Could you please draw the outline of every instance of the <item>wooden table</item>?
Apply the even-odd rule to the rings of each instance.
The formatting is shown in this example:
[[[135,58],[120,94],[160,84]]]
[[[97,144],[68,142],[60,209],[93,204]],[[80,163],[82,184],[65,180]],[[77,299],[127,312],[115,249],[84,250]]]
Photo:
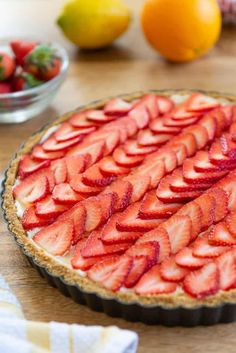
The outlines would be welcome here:
[[[67,79],[50,108],[34,120],[18,125],[0,125],[0,171],[3,172],[14,152],[29,135],[48,121],[54,119],[57,115],[72,109],[83,103],[96,99],[112,95],[144,89],[160,88],[196,88],[217,90],[236,94],[236,85],[235,80],[236,68],[235,64],[236,46],[235,38],[236,30],[232,28],[224,31],[218,44],[207,56],[193,63],[179,65],[168,63],[159,57],[146,43],[140,30],[138,15],[142,0],[131,0],[127,1],[134,11],[134,20],[128,32],[119,40],[115,46],[107,50],[94,53],[85,53],[77,50],[65,40],[53,22],[63,2],[63,0],[2,0],[0,5],[1,11],[0,32],[2,36],[29,35],[58,41],[65,45],[69,52],[71,60],[71,65]],[[103,314],[93,312],[88,308],[77,304],[60,294],[58,290],[50,287],[28,264],[4,225],[0,223],[0,270],[9,282],[12,288],[22,303],[27,319],[47,321],[51,320],[62,321],[70,323],[114,325],[135,330],[140,336],[139,353],[173,353],[182,352],[195,353],[206,352],[210,353],[235,352],[236,338],[235,334],[236,324],[219,325],[214,327],[178,328],[167,328],[127,322],[121,319],[112,319]]]

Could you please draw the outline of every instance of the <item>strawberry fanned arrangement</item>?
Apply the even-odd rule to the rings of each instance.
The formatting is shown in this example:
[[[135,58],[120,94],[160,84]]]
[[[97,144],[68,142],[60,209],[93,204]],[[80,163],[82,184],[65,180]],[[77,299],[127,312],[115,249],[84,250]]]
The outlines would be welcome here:
[[[148,94],[130,103],[120,98],[113,99],[100,109],[91,109],[74,113],[49,136],[33,147],[29,154],[23,156],[18,166],[18,179],[13,192],[24,229],[36,244],[52,256],[69,259],[71,270],[83,270],[90,280],[113,292],[125,288],[140,296],[174,293],[178,290],[193,298],[203,299],[220,291],[227,291],[236,287],[236,170],[236,106],[228,105],[195,92],[178,105],[170,97]]]

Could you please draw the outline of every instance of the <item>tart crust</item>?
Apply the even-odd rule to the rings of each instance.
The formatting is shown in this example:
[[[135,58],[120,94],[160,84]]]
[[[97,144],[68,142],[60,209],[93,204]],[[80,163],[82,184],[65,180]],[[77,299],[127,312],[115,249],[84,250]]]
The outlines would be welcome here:
[[[45,126],[29,138],[21,147],[11,162],[5,174],[5,180],[3,181],[2,206],[9,229],[14,236],[16,241],[26,256],[31,258],[36,265],[45,269],[51,276],[60,278],[66,284],[78,287],[79,290],[86,293],[91,293],[95,294],[103,299],[113,299],[125,305],[137,304],[147,308],[158,306],[163,308],[176,309],[180,307],[188,309],[196,309],[203,306],[208,307],[217,307],[227,303],[236,304],[236,289],[225,291],[220,291],[216,294],[208,297],[203,300],[195,299],[186,294],[180,290],[170,294],[156,295],[137,295],[131,291],[124,291],[114,292],[107,290],[86,277],[82,277],[79,273],[65,265],[61,264],[43,250],[35,245],[33,241],[29,238],[23,228],[21,221],[18,217],[12,191],[15,181],[19,162],[22,156],[30,151],[36,143],[38,143],[46,132],[53,126],[57,125],[69,118],[75,111],[73,111],[58,118],[52,123]],[[185,95],[197,91],[211,97],[218,99],[224,99],[232,103],[236,103],[236,97],[232,95],[223,94],[215,92],[194,90],[153,90],[149,91],[142,91],[127,95],[118,96],[128,101],[131,101],[140,97],[145,94],[152,93],[168,96],[176,94],[181,95]],[[112,97],[106,99],[97,101],[81,107],[75,112],[87,109],[102,108]]]

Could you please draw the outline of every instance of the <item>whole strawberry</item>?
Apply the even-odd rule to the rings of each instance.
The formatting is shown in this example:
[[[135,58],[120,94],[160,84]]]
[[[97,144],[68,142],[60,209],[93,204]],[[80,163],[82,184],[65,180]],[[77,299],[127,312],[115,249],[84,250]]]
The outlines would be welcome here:
[[[11,84],[7,82],[0,82],[0,94],[12,93],[10,92],[12,92]]]
[[[26,56],[25,61],[24,70],[30,73],[39,79],[46,81],[50,80],[58,75],[60,71],[61,65],[61,61],[56,55],[55,51],[52,47],[43,45],[39,45],[34,49]]]
[[[15,56],[16,62],[18,65],[23,66],[25,63],[25,58],[37,45],[37,43],[35,42],[23,41],[19,40],[15,40],[10,43],[12,50]]]
[[[6,80],[11,77],[15,70],[16,66],[14,59],[7,54],[1,52],[0,55],[0,81],[2,81]]]
[[[31,88],[36,87],[43,84],[43,81],[39,80],[32,75],[32,74],[25,72],[21,72],[21,73],[14,77],[12,84],[14,92],[15,91],[19,91],[26,90]]]

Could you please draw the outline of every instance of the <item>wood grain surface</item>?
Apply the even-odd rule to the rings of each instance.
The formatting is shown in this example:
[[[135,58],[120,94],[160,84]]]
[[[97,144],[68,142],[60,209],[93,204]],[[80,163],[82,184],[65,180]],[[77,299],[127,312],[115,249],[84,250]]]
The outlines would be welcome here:
[[[3,173],[13,153],[28,136],[47,122],[52,120],[58,115],[90,101],[112,95],[145,89],[182,88],[194,88],[207,89],[236,94],[236,39],[236,28],[229,28],[224,30],[220,40],[214,49],[206,56],[196,62],[180,65],[167,63],[155,52],[148,45],[144,39],[139,24],[139,12],[142,4],[142,0],[131,0],[127,1],[134,13],[132,25],[127,33],[111,48],[93,53],[88,53],[77,50],[65,40],[55,25],[55,19],[64,1],[60,0],[0,0],[0,37],[29,36],[50,40],[55,40],[65,45],[70,55],[71,63],[67,79],[50,107],[43,114],[32,120],[20,125],[0,125],[0,172]],[[211,353],[235,352],[236,338],[236,323],[219,325],[213,327],[177,328],[167,328],[159,326],[148,326],[138,323],[130,323],[123,320],[110,318],[103,314],[93,312],[85,306],[81,306],[60,294],[58,290],[51,287],[30,267],[7,230],[2,220],[0,226],[0,270],[6,278],[23,305],[25,314],[28,319],[47,321],[53,320],[90,325],[117,325],[122,328],[134,329],[140,336],[139,353],[195,353],[206,352]]]

